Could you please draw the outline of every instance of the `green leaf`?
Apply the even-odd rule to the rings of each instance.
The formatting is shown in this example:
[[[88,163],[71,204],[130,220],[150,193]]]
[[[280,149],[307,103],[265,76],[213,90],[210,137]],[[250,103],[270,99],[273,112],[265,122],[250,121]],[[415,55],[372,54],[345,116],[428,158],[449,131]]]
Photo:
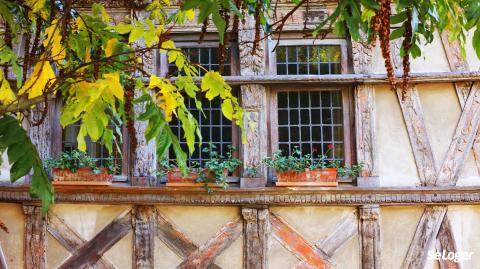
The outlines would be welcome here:
[[[401,27],[396,29],[391,32],[390,36],[390,40],[394,40],[399,38],[403,36],[405,32],[405,27],[402,25]]]
[[[135,27],[131,24],[129,24],[119,23],[113,27],[114,30],[118,32],[118,33],[123,35],[124,34],[130,33],[134,28]]]
[[[130,33],[129,38],[129,43],[132,43],[136,41],[142,37],[144,33],[144,27],[141,23],[137,23]]]

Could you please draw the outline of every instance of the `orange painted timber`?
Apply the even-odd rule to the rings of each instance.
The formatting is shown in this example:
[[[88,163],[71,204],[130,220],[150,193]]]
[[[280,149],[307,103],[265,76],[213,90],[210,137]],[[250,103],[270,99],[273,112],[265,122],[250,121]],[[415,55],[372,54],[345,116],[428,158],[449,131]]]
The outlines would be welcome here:
[[[326,269],[335,268],[333,264],[321,258],[316,252],[314,247],[306,240],[289,226],[279,217],[271,213],[271,218],[272,229],[274,234],[278,239],[284,243],[284,246],[294,253],[297,257],[301,257],[304,261],[306,263],[304,268],[309,268]]]

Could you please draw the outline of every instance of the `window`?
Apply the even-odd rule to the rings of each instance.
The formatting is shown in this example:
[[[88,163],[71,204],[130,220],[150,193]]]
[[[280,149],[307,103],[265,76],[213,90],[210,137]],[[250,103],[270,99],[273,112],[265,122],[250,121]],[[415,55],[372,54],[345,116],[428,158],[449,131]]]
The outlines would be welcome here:
[[[187,55],[188,58],[192,63],[197,64],[209,71],[211,70],[215,71],[219,71],[220,67],[220,58],[219,51],[218,47],[185,47],[181,48]],[[227,76],[231,75],[231,51],[229,47],[226,47],[226,55],[224,59],[222,75]],[[178,71],[174,63],[168,63],[168,71],[169,75],[174,76],[178,74]],[[204,75],[206,71],[198,66],[198,71],[200,76]]]
[[[276,48],[276,67],[278,75],[314,75],[339,74],[342,72],[341,57],[341,47],[338,45],[306,45],[304,46],[280,46]]]
[[[98,141],[91,141],[89,137],[86,137],[86,151],[88,155],[96,160],[98,166],[104,165],[106,161],[110,156],[106,148]],[[76,123],[66,127],[63,131],[62,138],[62,151],[69,151],[73,150],[77,148],[77,136],[79,131],[80,125]],[[120,168],[117,174],[120,175],[127,175],[127,165],[126,163],[127,157],[122,158],[122,153],[118,151],[117,147],[113,145],[113,150],[112,155],[114,163]],[[126,149],[121,148],[125,155]],[[124,147],[121,144],[120,147]],[[118,176],[117,179],[121,179]]]
[[[220,100],[216,99],[209,101],[205,98],[201,99],[204,116],[201,113],[196,107],[193,99],[186,98],[186,103],[190,111],[196,119],[197,119],[203,140],[202,148],[207,147],[210,141],[215,146],[215,150],[222,155],[225,156],[228,149],[228,145],[232,145],[238,148],[238,145],[236,137],[236,129],[231,121],[225,118],[222,113]],[[187,165],[191,166],[193,162],[197,162],[201,165],[210,158],[208,154],[202,152],[198,141],[196,141],[196,150],[192,155],[188,154],[188,160]],[[188,153],[187,143],[184,139],[184,133],[178,120],[175,117],[170,123],[172,130],[179,138],[183,150]],[[170,153],[169,155],[172,160],[176,157],[172,149],[170,149]]]
[[[318,159],[322,154],[326,155],[328,160],[338,160],[351,165],[350,110],[350,91],[346,89],[325,88],[319,89],[312,88],[298,89],[298,86],[296,90],[291,90],[287,88],[280,88],[273,93],[272,100],[273,105],[271,113],[272,126],[277,126],[271,129],[272,135],[272,152],[280,150],[285,154],[290,154],[295,147],[299,147],[303,154],[312,154],[314,159]],[[331,144],[334,148],[329,150]]]

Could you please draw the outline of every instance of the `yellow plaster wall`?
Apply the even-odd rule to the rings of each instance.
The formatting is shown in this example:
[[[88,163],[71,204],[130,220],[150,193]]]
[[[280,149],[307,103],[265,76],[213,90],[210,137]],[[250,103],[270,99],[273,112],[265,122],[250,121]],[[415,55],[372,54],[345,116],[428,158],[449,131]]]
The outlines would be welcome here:
[[[17,204],[0,203],[0,219],[7,227],[10,233],[6,233],[2,230],[0,230],[0,244],[6,257],[7,265],[11,268],[24,268],[24,261],[23,257],[24,249],[24,239],[25,219],[22,206],[23,205]]]
[[[270,207],[272,213],[280,217],[291,227],[309,242],[313,245],[334,231],[337,226],[343,218],[350,217],[357,220],[356,213],[356,208],[352,207]],[[357,235],[344,244],[335,254],[332,260],[339,269],[347,269],[360,268],[360,256],[359,239]],[[270,240],[269,259],[269,268],[291,268],[300,261],[297,257],[286,249],[283,245],[272,236]]]

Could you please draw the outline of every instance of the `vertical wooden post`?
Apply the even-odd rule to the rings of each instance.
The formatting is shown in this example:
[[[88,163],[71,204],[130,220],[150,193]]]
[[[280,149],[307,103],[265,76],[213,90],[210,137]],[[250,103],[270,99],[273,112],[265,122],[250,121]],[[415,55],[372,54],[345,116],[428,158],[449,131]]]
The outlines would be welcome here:
[[[242,213],[244,225],[244,268],[249,269],[267,269],[268,240],[268,236],[270,232],[269,209],[246,208],[242,208]]]
[[[3,252],[3,250],[0,244],[0,269],[8,269],[7,263],[6,262],[6,258]]]
[[[40,205],[24,205],[23,209],[26,216],[25,232],[24,243],[24,253],[25,269],[42,269],[46,268],[46,251],[47,243],[46,239],[47,225],[45,217],[42,214]]]
[[[362,269],[380,269],[380,256],[381,252],[380,239],[379,211],[380,211],[379,205],[364,205],[360,207],[360,226],[362,265]]]
[[[134,268],[143,269],[153,269],[155,264],[154,254],[155,250],[155,244],[156,218],[155,220],[156,212],[156,208],[153,206],[136,206],[134,210],[133,218],[132,222],[134,231],[134,252],[133,261]]]
[[[244,126],[246,133],[246,142],[243,146],[243,152],[244,169],[254,166],[258,166],[261,162],[261,159],[267,155],[268,144],[267,136],[268,132],[267,115],[267,90],[263,85],[250,84],[241,86],[241,95],[242,105],[246,110],[244,122]],[[258,45],[254,55],[252,55],[253,43],[255,36],[255,20],[253,16],[247,15],[239,31],[240,74],[244,76],[247,75],[261,75],[265,74],[266,64],[265,50],[266,43],[262,40]],[[241,187],[258,187],[265,186],[266,181],[257,182],[243,178],[241,179]],[[257,178],[265,178],[266,175],[264,167],[259,167]]]

